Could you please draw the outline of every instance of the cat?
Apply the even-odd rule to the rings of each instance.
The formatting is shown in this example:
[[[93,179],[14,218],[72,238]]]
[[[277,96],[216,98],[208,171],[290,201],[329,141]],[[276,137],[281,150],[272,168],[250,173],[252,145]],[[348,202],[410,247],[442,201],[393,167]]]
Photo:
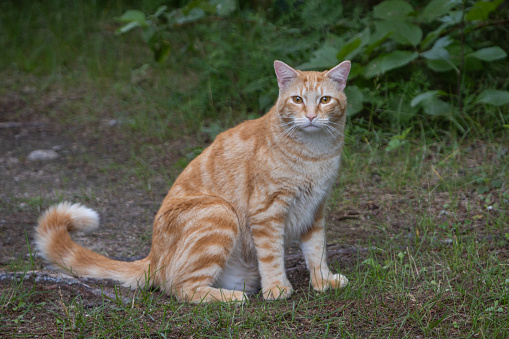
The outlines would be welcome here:
[[[347,103],[344,91],[351,64],[346,60],[327,72],[298,71],[280,61],[275,61],[274,66],[279,88],[279,95],[276,103],[268,113],[258,119],[246,121],[237,126],[218,135],[214,142],[189,164],[177,178],[163,202],[154,220],[151,251],[146,258],[132,262],[115,261],[72,242],[69,231],[92,231],[98,227],[99,218],[96,212],[79,204],[64,202],[50,208],[39,218],[35,238],[37,249],[44,259],[74,274],[82,276],[114,279],[131,288],[142,287],[146,285],[157,286],[180,301],[242,301],[261,289],[264,299],[271,300],[289,297],[293,291],[285,273],[284,254],[285,242],[298,240],[310,273],[310,283],[316,291],[347,286],[348,280],[342,275],[332,273],[327,266],[325,248],[324,217],[326,201],[338,174],[343,145]]]

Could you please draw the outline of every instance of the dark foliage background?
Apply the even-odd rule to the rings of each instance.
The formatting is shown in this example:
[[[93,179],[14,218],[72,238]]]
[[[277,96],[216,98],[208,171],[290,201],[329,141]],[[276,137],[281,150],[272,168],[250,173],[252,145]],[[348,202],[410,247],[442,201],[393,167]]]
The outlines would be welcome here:
[[[347,93],[349,99],[350,133],[355,138],[381,138],[388,142],[417,136],[434,138],[452,135],[479,137],[487,132],[494,137],[507,135],[509,120],[509,70],[507,58],[509,47],[509,4],[501,0],[489,1],[406,1],[400,0],[345,2],[329,0],[300,1],[296,0],[254,1],[217,0],[171,1],[87,1],[9,1],[1,3],[1,67],[37,74],[67,75],[77,68],[85,67],[96,77],[124,77],[152,72],[151,76],[164,78],[170,70],[173,77],[185,78],[186,86],[171,87],[156,80],[158,91],[167,91],[163,111],[157,110],[146,117],[129,116],[131,126],[135,129],[147,123],[138,120],[147,118],[158,123],[178,122],[187,133],[204,129],[214,135],[244,119],[257,117],[269,109],[278,94],[271,63],[277,58],[304,70],[330,68],[346,58],[353,62]],[[401,142],[393,141],[394,148]]]

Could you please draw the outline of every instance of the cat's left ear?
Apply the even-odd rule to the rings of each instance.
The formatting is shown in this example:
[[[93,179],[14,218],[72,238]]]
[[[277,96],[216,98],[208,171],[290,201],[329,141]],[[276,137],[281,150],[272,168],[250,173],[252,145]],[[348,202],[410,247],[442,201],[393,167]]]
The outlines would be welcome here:
[[[351,62],[349,61],[343,61],[338,65],[333,68],[326,73],[326,77],[327,77],[333,80],[338,84],[341,91],[343,91],[346,86],[346,82],[351,66]]]

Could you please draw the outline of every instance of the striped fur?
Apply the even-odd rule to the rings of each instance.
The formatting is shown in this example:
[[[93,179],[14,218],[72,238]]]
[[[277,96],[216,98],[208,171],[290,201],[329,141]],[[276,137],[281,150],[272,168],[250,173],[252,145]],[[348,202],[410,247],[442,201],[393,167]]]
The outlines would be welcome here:
[[[129,263],[112,260],[80,246],[71,240],[69,233],[75,230],[91,230],[99,226],[97,213],[81,205],[65,203],[50,208],[40,219],[36,231],[37,248],[45,259],[78,275],[114,279],[134,288],[148,284],[158,286],[183,301],[240,301],[261,288],[265,299],[287,298],[293,291],[284,271],[284,242],[298,240],[301,245],[314,289],[322,291],[330,287],[339,288],[347,284],[347,279],[341,275],[331,273],[325,259],[324,211],[327,198],[338,173],[343,142],[343,134],[346,116],[346,98],[343,92],[351,63],[347,61],[326,72],[305,72],[296,70],[278,60],[274,64],[279,86],[279,95],[276,105],[264,116],[256,120],[247,121],[219,135],[214,142],[189,164],[174,183],[155,218],[151,252],[145,259]]]

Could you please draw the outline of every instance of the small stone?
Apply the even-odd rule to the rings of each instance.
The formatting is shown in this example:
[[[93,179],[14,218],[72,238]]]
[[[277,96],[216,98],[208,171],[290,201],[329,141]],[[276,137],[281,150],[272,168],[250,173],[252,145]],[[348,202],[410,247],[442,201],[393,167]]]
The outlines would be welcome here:
[[[44,257],[38,252],[34,252],[36,253],[27,253],[26,252],[25,257],[30,259],[31,258],[39,258],[44,259]]]
[[[58,158],[59,154],[53,150],[49,149],[40,149],[42,150],[37,150],[33,151],[28,155],[27,160],[30,161],[50,161]]]
[[[499,156],[502,157],[507,156],[509,153],[509,148],[503,147],[502,147],[499,152]]]
[[[8,163],[6,164],[15,165],[19,163],[19,159],[15,157],[8,157],[6,161]]]
[[[118,121],[114,119],[108,121],[108,126],[112,127],[117,125],[118,123]]]
[[[34,93],[38,90],[36,88],[28,86],[29,85],[27,85],[23,87],[23,92],[28,94],[30,93]]]

